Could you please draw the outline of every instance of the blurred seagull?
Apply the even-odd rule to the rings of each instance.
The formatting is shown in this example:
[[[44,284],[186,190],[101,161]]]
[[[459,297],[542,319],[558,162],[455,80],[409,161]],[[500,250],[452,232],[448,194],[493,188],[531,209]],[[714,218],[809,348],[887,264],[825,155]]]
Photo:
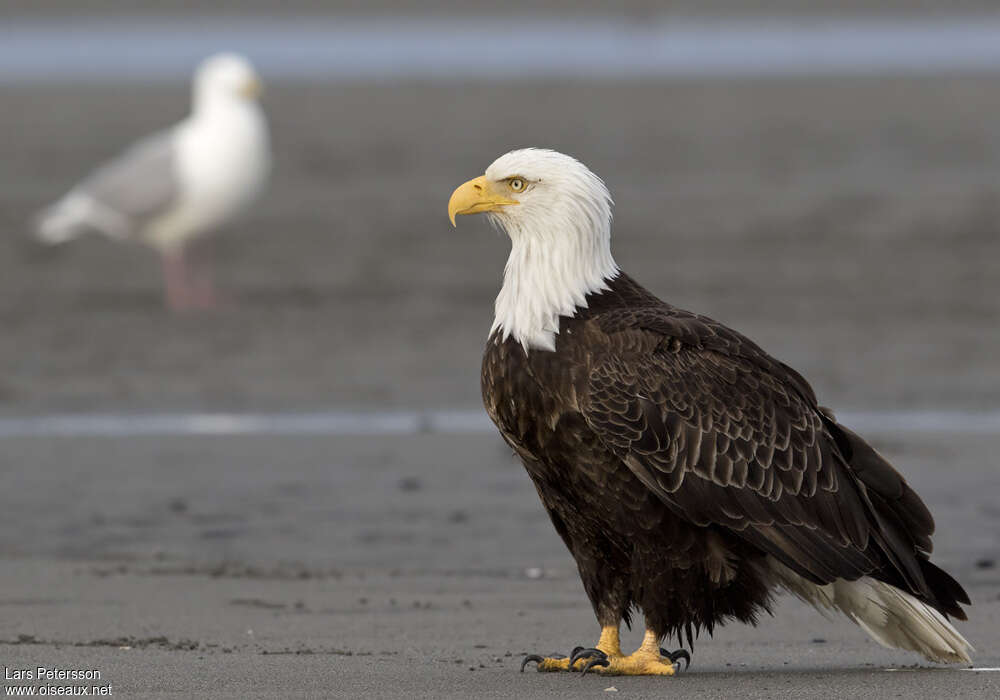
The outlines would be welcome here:
[[[186,260],[186,250],[190,241],[227,223],[249,205],[264,187],[271,166],[267,122],[258,102],[262,84],[250,63],[239,55],[224,53],[208,57],[194,72],[191,115],[173,127],[139,141],[114,160],[104,164],[37,217],[35,236],[45,244],[60,244],[87,232],[97,232],[118,240],[139,240],[161,253],[167,305],[173,310],[207,309],[218,303],[209,274]]]

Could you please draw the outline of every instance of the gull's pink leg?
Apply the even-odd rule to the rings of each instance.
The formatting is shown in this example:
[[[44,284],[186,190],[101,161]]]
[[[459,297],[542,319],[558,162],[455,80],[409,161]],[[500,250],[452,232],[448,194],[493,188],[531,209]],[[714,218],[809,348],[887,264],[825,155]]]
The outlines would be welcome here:
[[[192,308],[192,291],[190,287],[189,274],[183,250],[163,252],[162,256],[163,276],[167,308],[174,312],[183,312]]]
[[[196,308],[203,310],[215,310],[232,306],[230,300],[218,293],[214,281],[211,262],[206,259],[205,251],[196,248],[191,253],[189,270],[190,274],[189,278],[193,302]]]
[[[228,299],[221,297],[216,291],[210,264],[206,263],[198,248],[164,252],[162,257],[167,306],[173,312],[208,311],[232,306]]]

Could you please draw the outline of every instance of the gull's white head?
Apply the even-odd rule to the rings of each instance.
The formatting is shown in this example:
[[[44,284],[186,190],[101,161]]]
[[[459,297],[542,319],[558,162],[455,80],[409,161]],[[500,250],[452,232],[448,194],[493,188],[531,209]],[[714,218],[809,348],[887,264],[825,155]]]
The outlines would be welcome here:
[[[527,349],[554,350],[561,316],[573,316],[578,308],[586,307],[586,295],[607,289],[606,282],[620,272],[610,252],[611,218],[611,197],[604,183],[584,165],[572,157],[550,150],[529,148],[509,152],[492,163],[483,175],[464,184],[454,191],[449,202],[449,217],[454,225],[456,215],[487,213],[491,220],[509,235],[513,246],[505,268],[503,286],[496,302],[493,330],[500,329],[505,339],[512,336]]]
[[[221,53],[210,56],[199,65],[195,73],[193,83],[193,102],[196,110],[221,104],[256,102],[262,91],[262,85],[258,75],[249,61],[240,55],[232,53]]]

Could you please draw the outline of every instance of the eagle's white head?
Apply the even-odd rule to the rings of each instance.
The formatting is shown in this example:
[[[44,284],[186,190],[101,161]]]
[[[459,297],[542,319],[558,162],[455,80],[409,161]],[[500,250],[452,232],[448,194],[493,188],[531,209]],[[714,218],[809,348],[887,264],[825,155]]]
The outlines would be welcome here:
[[[454,225],[456,215],[484,213],[510,236],[512,247],[505,269],[503,286],[496,300],[493,330],[500,329],[504,338],[512,337],[528,349],[554,350],[560,316],[573,316],[578,308],[585,307],[587,294],[607,289],[607,281],[620,273],[610,251],[611,213],[612,200],[604,183],[584,165],[572,157],[550,150],[528,148],[509,152],[492,163],[483,175],[460,186],[449,200],[449,217]]]

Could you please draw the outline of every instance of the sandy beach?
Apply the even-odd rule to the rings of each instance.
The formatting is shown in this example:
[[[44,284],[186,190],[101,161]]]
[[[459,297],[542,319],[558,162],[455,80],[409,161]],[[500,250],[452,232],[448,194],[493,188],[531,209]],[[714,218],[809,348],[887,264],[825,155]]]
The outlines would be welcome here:
[[[598,630],[571,561],[549,523],[523,470],[493,437],[426,436],[406,438],[260,438],[5,440],[0,445],[7,489],[0,524],[0,608],[3,612],[2,663],[9,667],[97,668],[123,697],[581,697],[616,687],[623,697],[829,697],[831,687],[841,696],[987,698],[1000,692],[999,674],[928,667],[909,654],[880,648],[844,618],[827,619],[785,595],[757,629],[732,624],[696,641],[692,668],[674,679],[585,677],[517,672],[524,653],[562,651],[593,641]],[[937,515],[936,559],[966,585],[975,603],[960,630],[977,646],[976,667],[999,667],[1000,578],[995,559],[1000,517],[994,498],[1000,479],[992,462],[996,439],[930,435],[920,439],[877,436],[874,443],[905,471]],[[637,645],[639,630],[625,636]]]

